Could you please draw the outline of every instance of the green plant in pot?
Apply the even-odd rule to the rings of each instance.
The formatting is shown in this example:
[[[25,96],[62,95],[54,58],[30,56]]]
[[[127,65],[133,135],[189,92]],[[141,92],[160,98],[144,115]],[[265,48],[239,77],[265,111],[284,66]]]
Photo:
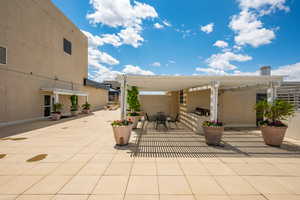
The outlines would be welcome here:
[[[207,145],[214,145],[216,146],[220,144],[224,130],[224,126],[222,122],[218,121],[204,121],[202,124],[203,129]]]
[[[61,117],[61,111],[63,107],[64,106],[60,103],[54,103],[52,109],[53,107],[53,112],[51,114],[51,119],[54,120],[59,120]]]
[[[264,119],[263,121],[259,122],[261,129],[264,141],[267,145],[276,146],[281,146],[282,142],[283,142],[286,131],[288,127],[287,126],[283,121],[294,115],[295,111],[295,109],[294,105],[285,101],[281,100],[276,100],[272,103],[270,103],[264,100],[265,101],[260,101],[256,104],[255,109],[257,112],[258,116]]]
[[[87,102],[81,106],[82,108],[82,112],[85,114],[89,114],[90,112],[91,104],[90,104]]]
[[[78,96],[74,95],[73,94],[70,98],[71,102],[71,114],[72,116],[76,116],[78,113]]]
[[[138,97],[139,99],[139,91],[137,87],[136,86],[132,86],[131,89],[128,89],[127,94],[127,101],[129,108],[129,112],[127,118],[129,120],[133,122],[133,128],[137,128],[138,121],[139,121],[141,117],[140,110],[140,103]]]

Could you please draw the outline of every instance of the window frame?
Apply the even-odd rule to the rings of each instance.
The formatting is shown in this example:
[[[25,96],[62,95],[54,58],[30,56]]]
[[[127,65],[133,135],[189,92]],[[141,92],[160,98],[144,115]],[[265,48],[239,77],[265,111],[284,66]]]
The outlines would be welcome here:
[[[6,55],[5,59],[6,63],[5,64],[0,62],[0,65],[7,65],[8,63],[8,49],[6,45],[1,45],[0,43],[0,47],[5,48],[5,53],[6,53],[5,57]]]
[[[71,57],[72,53],[72,42],[69,40],[65,38],[63,38],[63,49],[64,53],[70,55]],[[70,52],[67,52],[67,49],[65,47],[65,43],[66,45],[65,41],[69,43],[70,45]]]

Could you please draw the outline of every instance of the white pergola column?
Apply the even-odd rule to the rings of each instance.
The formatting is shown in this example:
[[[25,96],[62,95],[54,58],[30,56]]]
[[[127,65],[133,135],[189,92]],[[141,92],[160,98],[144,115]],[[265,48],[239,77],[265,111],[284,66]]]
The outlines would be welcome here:
[[[268,103],[273,103],[274,101],[277,97],[277,88],[279,87],[280,83],[276,83],[272,82],[269,84],[269,88],[267,90],[267,99]]]
[[[120,97],[121,103],[121,118],[122,120],[126,119],[127,111],[127,86],[126,75],[124,75],[122,76],[121,85],[121,99]]]
[[[218,93],[220,82],[216,81],[212,81],[211,86],[210,104],[210,120],[215,121],[219,120],[218,119]]]
[[[59,103],[59,94],[55,93],[54,94],[54,101],[55,105],[57,103]]]

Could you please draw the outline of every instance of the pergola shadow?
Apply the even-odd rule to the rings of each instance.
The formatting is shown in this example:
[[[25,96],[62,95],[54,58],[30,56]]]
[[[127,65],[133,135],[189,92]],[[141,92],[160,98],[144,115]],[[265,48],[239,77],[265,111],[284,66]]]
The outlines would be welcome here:
[[[286,141],[280,148],[265,145],[260,134],[249,132],[245,130],[241,131],[225,131],[222,141],[221,146],[208,146],[205,142],[204,135],[196,134],[185,127],[181,126],[177,129],[165,130],[156,130],[149,128],[145,130],[138,129],[134,132],[136,133],[133,139],[134,144],[129,146],[131,157],[141,157],[188,158],[222,157],[265,157],[269,158],[278,157],[282,158],[285,157],[300,157],[300,147]]]

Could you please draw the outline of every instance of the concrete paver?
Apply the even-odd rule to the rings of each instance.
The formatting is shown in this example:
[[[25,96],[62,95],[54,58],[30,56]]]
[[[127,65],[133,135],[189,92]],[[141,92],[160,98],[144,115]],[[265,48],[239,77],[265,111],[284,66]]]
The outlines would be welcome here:
[[[261,136],[252,131],[225,131],[223,139],[224,147],[215,147],[207,146],[203,136],[195,134],[186,128],[181,126],[168,132],[155,130],[150,127],[146,132],[133,131],[130,146],[119,148],[115,147],[114,139],[110,122],[119,118],[119,111],[95,111],[92,115],[56,122],[52,122],[47,125],[47,121],[36,122],[8,127],[0,128],[0,134],[9,134],[14,138],[21,138],[14,140],[0,140],[1,154],[7,154],[0,161],[0,200],[98,200],[198,200],[277,200],[281,199],[300,200],[300,147],[286,140],[282,148],[269,147],[263,144]],[[44,159],[34,162],[27,162],[27,160],[40,154],[46,154]]]

